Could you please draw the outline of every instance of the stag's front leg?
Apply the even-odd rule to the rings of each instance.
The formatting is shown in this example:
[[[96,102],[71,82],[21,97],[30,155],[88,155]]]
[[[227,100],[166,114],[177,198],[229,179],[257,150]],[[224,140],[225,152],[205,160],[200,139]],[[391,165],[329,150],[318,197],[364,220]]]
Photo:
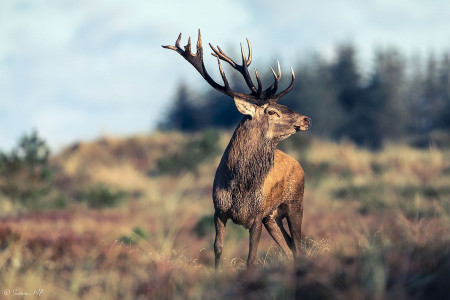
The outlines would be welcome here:
[[[247,263],[247,267],[249,268],[253,267],[256,263],[257,254],[257,250],[261,235],[262,227],[262,218],[255,218],[254,222],[250,228],[249,251]]]
[[[217,271],[219,267],[220,261],[220,257],[222,253],[223,249],[223,240],[227,219],[222,216],[216,211],[214,215],[215,227],[216,233],[214,245],[215,259],[215,270]]]

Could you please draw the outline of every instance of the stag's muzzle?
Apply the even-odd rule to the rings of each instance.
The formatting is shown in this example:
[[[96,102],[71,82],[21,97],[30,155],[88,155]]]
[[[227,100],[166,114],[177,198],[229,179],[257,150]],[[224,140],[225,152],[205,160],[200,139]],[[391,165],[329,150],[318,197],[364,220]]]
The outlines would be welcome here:
[[[298,124],[295,124],[294,127],[296,131],[304,131],[308,130],[311,125],[312,125],[312,121],[311,118],[304,116],[303,116]]]

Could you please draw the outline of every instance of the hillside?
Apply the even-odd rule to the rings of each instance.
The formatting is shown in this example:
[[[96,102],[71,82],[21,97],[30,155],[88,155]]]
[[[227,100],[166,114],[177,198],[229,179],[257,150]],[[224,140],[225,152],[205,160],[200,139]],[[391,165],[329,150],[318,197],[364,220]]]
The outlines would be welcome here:
[[[221,273],[214,273],[212,244],[214,239],[213,212],[211,192],[215,169],[231,134],[209,130],[198,134],[162,133],[124,138],[105,137],[96,141],[75,143],[48,161],[53,174],[48,191],[26,201],[0,193],[0,272],[3,290],[15,288],[24,293],[42,289],[45,299],[187,299],[248,298],[252,299],[329,298],[359,299],[364,298],[394,298],[441,299],[450,292],[450,150],[434,148],[419,150],[403,145],[387,145],[381,152],[370,152],[345,142],[338,144],[297,134],[279,146],[298,160],[304,168],[307,176],[303,230],[302,259],[294,266],[287,264],[265,230],[258,250],[259,264],[255,272],[244,271],[248,245],[248,234],[244,229],[229,222],[227,227]],[[14,180],[21,182],[25,175],[18,174]],[[2,185],[10,183],[4,179]]]

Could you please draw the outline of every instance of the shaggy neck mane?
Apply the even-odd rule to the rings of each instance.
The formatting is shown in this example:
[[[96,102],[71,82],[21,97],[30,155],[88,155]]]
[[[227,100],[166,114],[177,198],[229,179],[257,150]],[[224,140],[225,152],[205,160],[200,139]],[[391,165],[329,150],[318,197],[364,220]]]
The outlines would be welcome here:
[[[245,117],[241,122],[235,131],[226,150],[224,157],[226,161],[225,165],[229,172],[229,179],[233,189],[241,194],[262,186],[263,181],[273,165],[274,159],[274,153],[276,144],[266,138],[264,133],[267,132],[268,123],[263,123],[250,119],[250,117]]]

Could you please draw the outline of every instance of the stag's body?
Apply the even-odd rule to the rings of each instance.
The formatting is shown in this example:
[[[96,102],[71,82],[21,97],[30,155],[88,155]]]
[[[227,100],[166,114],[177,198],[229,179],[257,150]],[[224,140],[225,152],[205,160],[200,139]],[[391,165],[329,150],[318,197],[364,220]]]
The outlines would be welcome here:
[[[272,68],[275,81],[269,88],[263,91],[260,78],[256,70],[257,88],[253,83],[248,71],[251,60],[251,47],[248,41],[249,55],[247,59],[241,44],[242,65],[238,65],[219,48],[217,50],[210,44],[213,51],[219,62],[219,69],[225,85],[219,85],[209,75],[204,66],[200,30],[196,54],[192,54],[190,38],[184,51],[179,45],[181,33],[174,46],[162,46],[176,51],[192,64],[207,82],[217,90],[233,98],[237,108],[245,116],[235,131],[216,171],[213,188],[214,217],[216,232],[216,237],[214,245],[216,270],[219,265],[222,252],[225,227],[228,218],[250,230],[249,252],[247,266],[253,266],[256,261],[257,250],[263,224],[286,255],[291,260],[299,253],[303,210],[304,172],[300,165],[295,159],[276,149],[277,143],[298,131],[307,130],[311,123],[310,119],[291,110],[285,106],[275,103],[292,89],[295,79],[293,71],[291,83],[288,88],[276,95],[278,84],[281,77],[281,71],[278,64],[278,76]],[[244,94],[231,90],[219,60],[225,61],[242,74],[252,93]],[[285,230],[282,222],[283,218],[287,218],[290,234]]]
[[[268,124],[262,124],[256,119],[245,117],[235,131],[217,169],[213,187],[213,199],[215,211],[216,237],[215,244],[216,262],[218,266],[222,251],[224,230],[227,219],[231,219],[235,223],[243,226],[258,236],[263,224],[274,239],[289,259],[293,259],[293,253],[297,254],[300,246],[301,228],[303,209],[304,175],[303,169],[296,160],[276,148],[279,141],[266,136],[269,131]],[[257,243],[256,238],[249,248],[248,265],[255,264]],[[281,221],[286,216],[292,238],[285,231]]]
[[[267,217],[282,204],[287,204],[293,201],[298,202],[303,194],[304,176],[303,170],[297,161],[283,152],[277,149],[275,144],[263,138],[264,130],[252,125],[249,119],[245,118],[237,128],[221,160],[216,172],[213,188],[214,207],[218,214],[231,219],[235,223],[250,229],[255,217],[259,215]]]

